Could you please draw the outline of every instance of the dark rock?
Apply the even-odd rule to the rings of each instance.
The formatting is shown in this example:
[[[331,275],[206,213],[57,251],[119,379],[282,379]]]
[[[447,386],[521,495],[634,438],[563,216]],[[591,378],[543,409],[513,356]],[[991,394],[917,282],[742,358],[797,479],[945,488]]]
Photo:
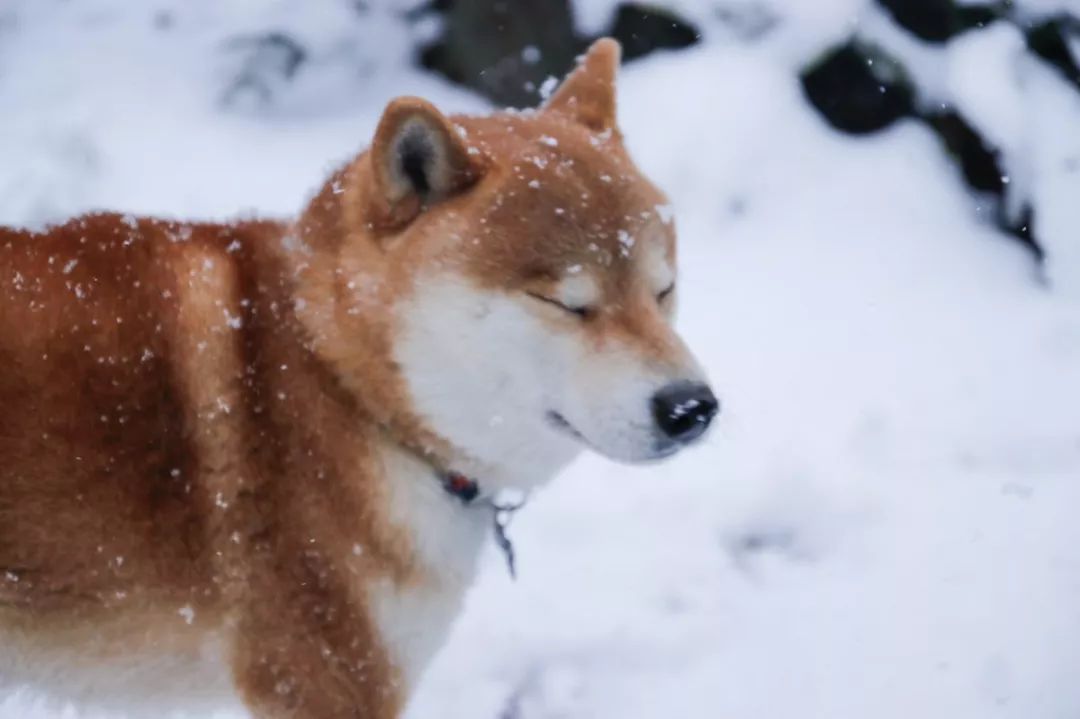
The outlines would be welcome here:
[[[940,43],[945,42],[955,34],[959,28],[959,20],[954,3],[950,0],[878,0],[879,4],[885,8],[901,26],[923,40]]]
[[[642,57],[658,49],[678,49],[696,44],[700,39],[701,35],[695,26],[666,9],[657,6],[635,3],[625,3],[618,6],[614,22],[607,34],[619,40],[623,48],[623,58],[627,61]]]
[[[965,5],[957,7],[956,14],[959,30],[964,31],[983,28],[997,20],[1008,16],[1008,11],[1010,6],[1007,1],[993,5]]]
[[[898,63],[877,49],[854,41],[849,42],[834,49],[803,73],[801,79],[804,90],[810,101],[835,128],[854,134],[864,134],[880,130],[913,112],[913,95],[910,82]]]
[[[1012,4],[1006,0],[980,5],[959,5],[953,0],[878,0],[879,4],[886,9],[898,24],[916,36],[928,42],[937,43],[944,43],[956,35],[967,30],[983,27],[997,19],[1008,16]]]
[[[1000,153],[982,138],[974,128],[958,113],[950,111],[923,114],[922,118],[927,124],[942,140],[949,154],[961,169],[967,185],[976,191],[989,194],[994,198],[995,209],[994,222],[1000,229],[1018,240],[1031,251],[1036,260],[1042,261],[1044,253],[1036,238],[1034,227],[1035,218],[1033,206],[1026,202],[1017,217],[1011,219],[1006,211],[1006,196],[1010,188],[1004,178],[1006,174],[1000,164]]]
[[[969,124],[957,113],[952,111],[936,112],[922,116],[925,121],[943,141],[950,155],[960,167],[968,185],[978,191],[991,193],[1001,196],[1004,192],[1003,172],[1000,166],[997,150],[989,146]]]
[[[1069,16],[1059,16],[1034,25],[1025,32],[1028,48],[1038,56],[1055,67],[1075,87],[1080,91],[1080,68],[1067,43],[1067,36],[1071,34],[1080,38],[1080,19]]]
[[[534,106],[540,100],[537,90],[548,76],[562,77],[573,65],[575,57],[584,49],[586,42],[575,33],[569,0],[443,0],[428,7],[430,11],[441,13],[443,20],[443,33],[434,43],[422,49],[419,63],[457,83],[472,88],[499,104],[520,107]]]
[[[833,127],[852,134],[864,134],[881,130],[902,117],[920,118],[941,139],[947,152],[960,168],[965,182],[972,189],[987,196],[994,209],[993,220],[1001,230],[1021,241],[1039,260],[1043,255],[1034,232],[1034,209],[1027,203],[1018,217],[1010,218],[1006,210],[1006,196],[1010,189],[1006,181],[998,149],[989,143],[958,113],[950,110],[922,112],[915,108],[914,89],[898,62],[873,46],[852,40],[829,52],[802,74],[802,83],[808,99]]]
[[[541,101],[539,89],[548,77],[562,78],[573,66],[575,58],[595,39],[576,34],[570,0],[432,0],[407,14],[413,20],[435,12],[442,17],[442,35],[420,51],[420,65],[441,74],[453,82],[472,88],[499,104],[526,108]],[[624,60],[633,60],[659,49],[683,48],[698,42],[700,35],[696,27],[667,9],[640,3],[623,3],[618,7],[610,29],[603,34],[613,36],[623,44]]]

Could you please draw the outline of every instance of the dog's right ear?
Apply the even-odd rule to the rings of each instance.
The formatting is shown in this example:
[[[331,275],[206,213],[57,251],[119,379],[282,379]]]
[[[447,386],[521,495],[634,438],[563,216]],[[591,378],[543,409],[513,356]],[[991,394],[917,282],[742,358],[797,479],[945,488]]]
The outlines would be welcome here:
[[[394,100],[388,105],[378,125],[369,155],[379,207],[375,208],[383,221],[391,226],[407,223],[427,206],[467,188],[479,179],[480,167],[470,156],[467,148],[451,122],[426,100],[413,97],[403,97]]]
[[[601,38],[593,43],[583,57],[579,58],[578,65],[568,76],[543,108],[547,111],[564,114],[597,132],[614,129],[616,125],[616,95],[615,84],[622,53],[620,44],[612,38]]]

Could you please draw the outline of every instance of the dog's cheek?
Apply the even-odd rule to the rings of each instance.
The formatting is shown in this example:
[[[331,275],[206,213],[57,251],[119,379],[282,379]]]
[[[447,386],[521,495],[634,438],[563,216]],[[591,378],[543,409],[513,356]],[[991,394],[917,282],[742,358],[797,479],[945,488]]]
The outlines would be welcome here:
[[[599,351],[592,347],[578,347],[562,394],[563,412],[567,419],[595,450],[613,459],[628,461],[638,461],[650,458],[654,452],[657,437],[650,411],[650,399],[663,383],[663,378],[650,367],[648,362],[629,347],[618,345],[610,345]]]
[[[395,359],[409,390],[415,411],[429,426],[432,431],[472,454],[500,462],[504,455],[522,452],[534,443],[527,439],[542,434],[550,367],[560,362],[549,355],[552,344],[542,324],[532,319],[521,305],[505,294],[474,287],[466,278],[431,277],[418,284],[418,291],[399,309],[401,324],[394,348]]]

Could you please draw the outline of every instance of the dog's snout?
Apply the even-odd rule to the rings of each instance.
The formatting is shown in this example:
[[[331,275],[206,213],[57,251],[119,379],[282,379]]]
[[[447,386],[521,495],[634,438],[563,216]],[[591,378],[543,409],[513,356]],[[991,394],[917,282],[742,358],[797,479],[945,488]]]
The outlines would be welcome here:
[[[682,443],[688,443],[698,438],[704,433],[719,410],[719,402],[709,387],[701,382],[680,381],[668,385],[653,395],[652,408],[654,419],[661,430],[667,437]]]

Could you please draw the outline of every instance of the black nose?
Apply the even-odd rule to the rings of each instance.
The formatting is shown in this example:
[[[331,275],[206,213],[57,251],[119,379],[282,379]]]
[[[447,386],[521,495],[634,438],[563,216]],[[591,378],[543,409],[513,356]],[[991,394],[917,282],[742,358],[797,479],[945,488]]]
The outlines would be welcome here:
[[[667,437],[683,443],[689,443],[702,435],[719,410],[719,402],[707,385],[698,382],[680,381],[668,385],[656,393],[652,400],[653,415],[659,427]]]

